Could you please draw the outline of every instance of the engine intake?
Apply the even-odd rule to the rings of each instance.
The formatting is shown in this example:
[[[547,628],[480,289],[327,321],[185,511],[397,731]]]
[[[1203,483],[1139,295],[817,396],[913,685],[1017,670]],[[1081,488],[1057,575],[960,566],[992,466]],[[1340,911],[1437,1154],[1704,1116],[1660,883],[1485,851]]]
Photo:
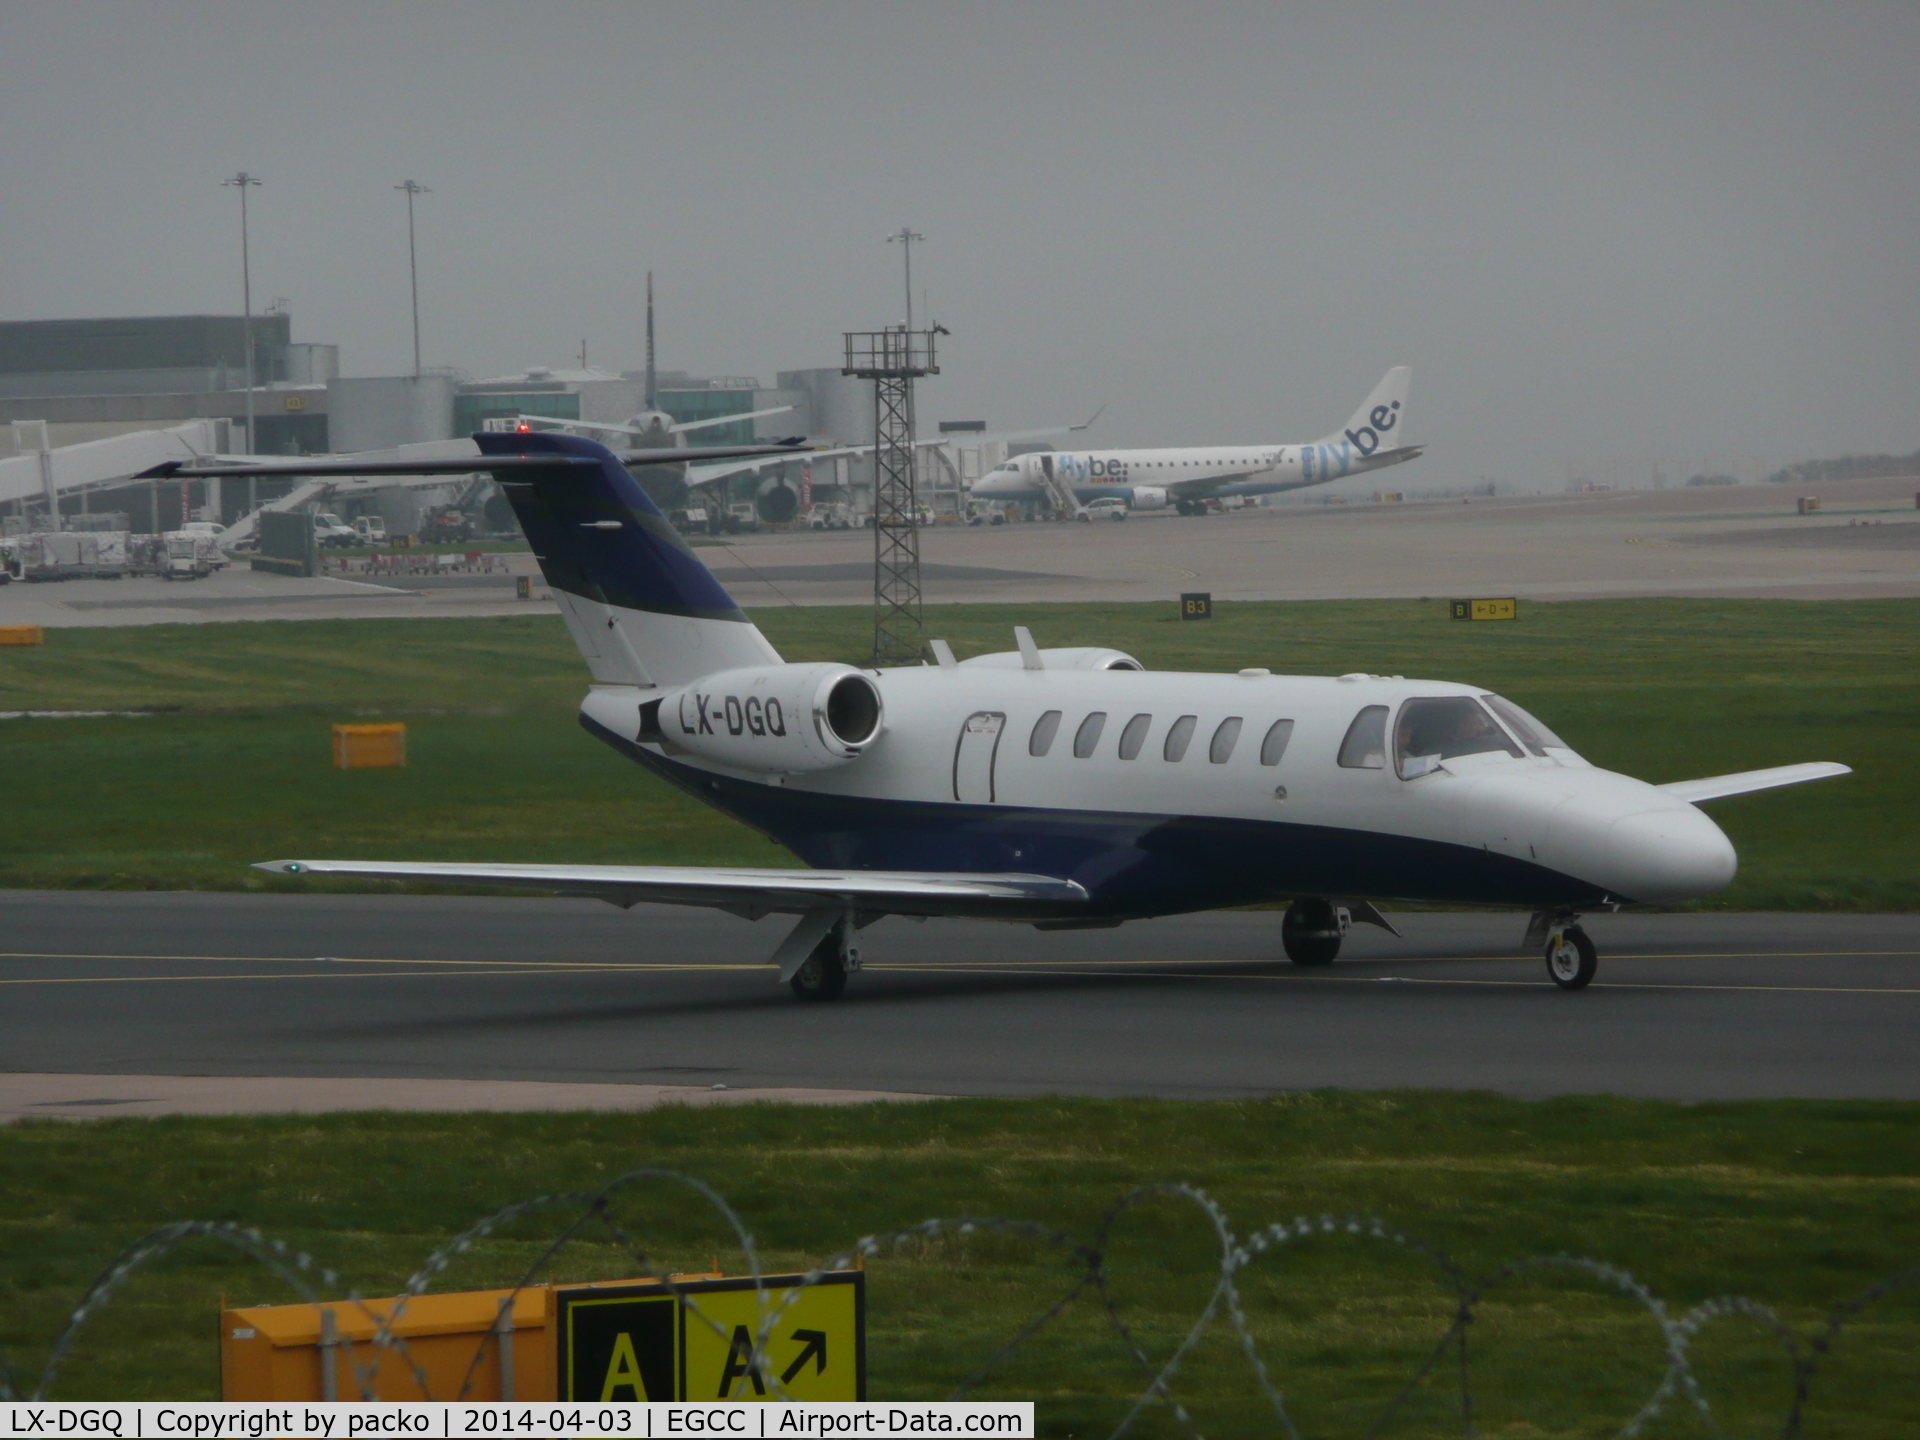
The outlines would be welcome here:
[[[656,719],[663,742],[731,767],[773,773],[802,773],[835,767],[857,758],[882,732],[884,717],[879,688],[870,675],[839,663],[755,667],[717,673],[669,691],[660,701]]]
[[[1150,486],[1135,486],[1132,490],[1130,501],[1130,508],[1141,511],[1158,510],[1166,507],[1169,502],[1168,492],[1164,487]]]

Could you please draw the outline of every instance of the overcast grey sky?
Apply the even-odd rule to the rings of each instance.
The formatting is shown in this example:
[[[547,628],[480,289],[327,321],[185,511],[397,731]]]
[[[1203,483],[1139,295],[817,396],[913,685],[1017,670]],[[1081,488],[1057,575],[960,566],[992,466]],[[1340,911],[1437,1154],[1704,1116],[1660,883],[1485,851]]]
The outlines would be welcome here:
[[[1434,446],[1409,487],[1498,478],[1558,488],[1572,463],[1598,478],[1726,463],[1920,447],[1914,378],[1920,373],[1920,8],[1912,4],[1719,5],[740,4],[55,3],[0,6],[0,319],[238,310],[236,201],[218,180],[243,167],[266,179],[251,201],[257,303],[291,299],[296,339],[340,343],[347,374],[402,373],[410,363],[403,178],[432,187],[419,205],[425,359],[483,375],[588,356],[618,369],[643,361],[643,272],[657,272],[663,366],[751,375],[836,362],[840,331],[901,318],[899,255],[881,236],[905,223],[925,233],[914,273],[952,337],[920,415],[1026,426],[1111,405],[1096,434],[1111,444],[1310,439],[1337,426],[1389,364],[1414,366],[1415,435]]]

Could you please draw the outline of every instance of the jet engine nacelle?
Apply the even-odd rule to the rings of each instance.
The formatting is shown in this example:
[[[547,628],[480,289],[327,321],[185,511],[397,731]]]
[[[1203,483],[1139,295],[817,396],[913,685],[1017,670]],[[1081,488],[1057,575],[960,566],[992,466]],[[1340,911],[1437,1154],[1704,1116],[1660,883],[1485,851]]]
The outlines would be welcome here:
[[[760,520],[767,523],[780,524],[792,521],[798,513],[800,501],[798,489],[783,477],[776,475],[763,481],[756,489],[755,502],[756,514]]]
[[[1044,669],[1061,670],[1141,671],[1145,668],[1135,657],[1114,649],[1095,647],[1064,647],[1038,650]],[[960,662],[962,668],[1024,669],[1024,658],[1018,650],[985,654]]]
[[[843,664],[820,663],[754,667],[721,672],[684,685],[662,696],[656,714],[660,737],[672,746],[731,767],[768,773],[803,773],[831,768],[856,759],[882,732],[883,712],[879,688],[871,676]]]
[[[1165,508],[1169,502],[1168,492],[1164,487],[1144,486],[1136,486],[1131,490],[1130,509],[1146,511]]]

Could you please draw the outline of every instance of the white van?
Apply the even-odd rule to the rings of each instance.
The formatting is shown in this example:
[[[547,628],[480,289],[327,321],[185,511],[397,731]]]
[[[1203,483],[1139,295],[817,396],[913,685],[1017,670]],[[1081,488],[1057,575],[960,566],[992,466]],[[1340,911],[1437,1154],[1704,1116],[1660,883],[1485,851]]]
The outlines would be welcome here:
[[[388,539],[384,519],[376,515],[363,515],[356,518],[352,524],[359,543],[372,546],[384,545]]]

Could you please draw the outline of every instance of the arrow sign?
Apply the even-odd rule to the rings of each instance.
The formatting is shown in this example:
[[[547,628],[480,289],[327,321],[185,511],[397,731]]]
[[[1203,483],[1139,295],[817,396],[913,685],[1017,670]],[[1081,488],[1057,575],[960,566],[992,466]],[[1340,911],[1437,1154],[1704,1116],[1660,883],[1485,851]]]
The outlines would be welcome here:
[[[802,1371],[808,1358],[815,1358],[815,1375],[824,1373],[827,1363],[827,1336],[822,1330],[800,1329],[793,1332],[792,1338],[804,1342],[803,1349],[781,1376],[781,1384],[789,1384]]]

